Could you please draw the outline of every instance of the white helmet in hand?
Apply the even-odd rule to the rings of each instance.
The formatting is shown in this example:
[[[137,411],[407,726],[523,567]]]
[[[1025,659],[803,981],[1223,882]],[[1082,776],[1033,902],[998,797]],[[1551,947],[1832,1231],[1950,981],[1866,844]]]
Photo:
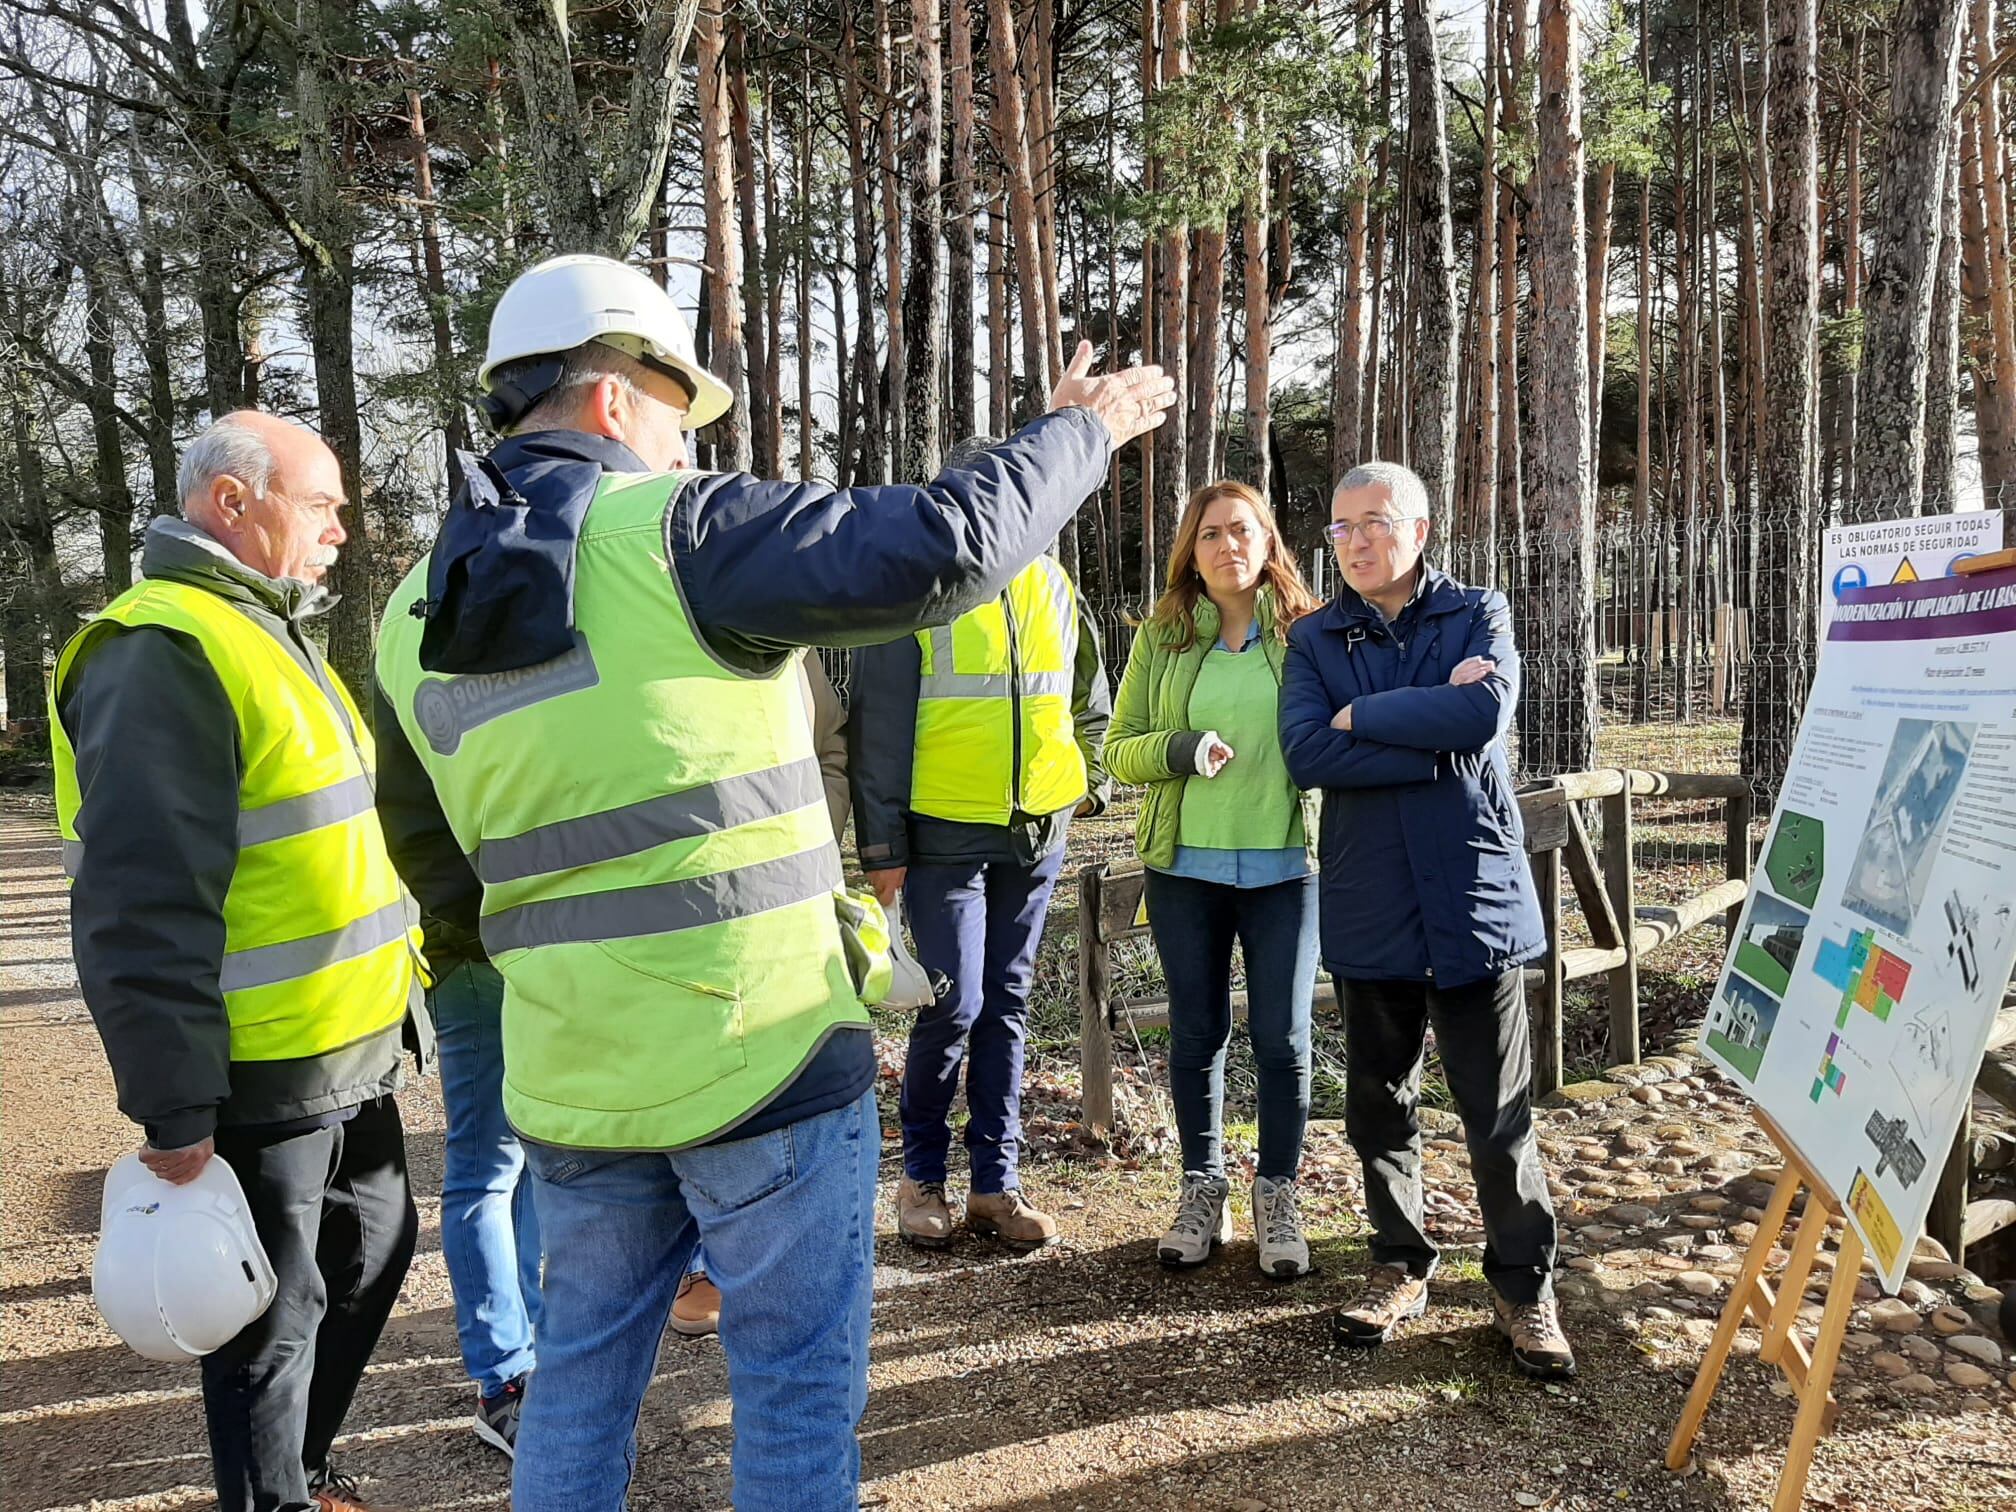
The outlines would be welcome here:
[[[520,275],[506,290],[492,313],[487,351],[477,379],[485,395],[479,406],[498,430],[508,429],[533,408],[560,375],[562,355],[592,340],[673,376],[692,396],[685,423],[688,430],[697,430],[728,412],[734,400],[730,389],[698,362],[692,331],[675,301],[644,272],[608,258],[584,253],[549,258]],[[541,357],[552,359],[526,375],[499,383],[496,374],[501,366]]]
[[[125,1343],[146,1358],[167,1361],[195,1360],[224,1345],[266,1311],[278,1285],[237,1177],[225,1160],[212,1157],[192,1181],[177,1186],[152,1175],[134,1152],[117,1162],[106,1177],[92,1287],[94,1301],[106,1322]]]

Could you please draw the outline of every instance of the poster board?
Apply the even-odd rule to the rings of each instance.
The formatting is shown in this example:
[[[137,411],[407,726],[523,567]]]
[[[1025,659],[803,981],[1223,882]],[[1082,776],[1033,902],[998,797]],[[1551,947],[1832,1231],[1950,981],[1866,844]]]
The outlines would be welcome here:
[[[1858,589],[1953,575],[1958,563],[2002,547],[2002,516],[2000,510],[1981,510],[1848,525],[1827,529],[1823,540],[1819,603],[1819,632],[1823,641],[1843,593]]]
[[[1783,786],[1701,1039],[1702,1052],[1745,1088],[1842,1202],[1890,1291],[1900,1285],[1958,1128],[2016,955],[2016,569],[1846,592],[1831,623]]]

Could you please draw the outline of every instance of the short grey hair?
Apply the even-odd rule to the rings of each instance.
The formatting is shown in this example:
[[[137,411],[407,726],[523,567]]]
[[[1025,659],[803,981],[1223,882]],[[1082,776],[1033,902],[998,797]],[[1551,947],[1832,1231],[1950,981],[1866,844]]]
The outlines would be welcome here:
[[[178,506],[186,517],[192,502],[202,497],[217,478],[224,476],[236,477],[257,495],[264,495],[275,463],[267,440],[254,429],[226,418],[213,422],[192,441],[181,456],[177,476]]]
[[[592,340],[564,352],[559,376],[528,412],[509,429],[511,434],[564,427],[575,418],[578,403],[574,391],[591,385],[608,376],[615,379],[633,402],[642,397],[642,379],[650,371],[641,361],[611,345]],[[522,371],[549,359],[537,357],[501,366],[496,376],[515,379]]]
[[[1346,473],[1333,492],[1333,505],[1337,493],[1369,487],[1380,487],[1387,490],[1397,519],[1430,518],[1430,509],[1425,485],[1416,473],[1402,464],[1375,460],[1359,464]]]

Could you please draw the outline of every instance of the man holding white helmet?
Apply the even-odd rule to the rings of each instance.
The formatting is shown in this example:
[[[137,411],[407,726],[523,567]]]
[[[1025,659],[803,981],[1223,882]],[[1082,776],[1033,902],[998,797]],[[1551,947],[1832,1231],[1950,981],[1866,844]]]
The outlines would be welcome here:
[[[559,257],[528,271],[499,302],[480,379],[502,443],[466,471],[436,545],[390,601],[378,658],[387,824],[403,869],[428,911],[476,933],[506,981],[504,1102],[532,1172],[547,1261],[537,1360],[518,1436],[513,1503],[522,1512],[611,1512],[624,1504],[635,1458],[634,1426],[681,1273],[703,1238],[735,1405],[734,1483],[738,1508],[853,1508],[860,1474],[855,1426],[864,1407],[879,1129],[872,1090],[877,1067],[835,897],[842,878],[794,668],[805,647],[879,642],[948,621],[999,592],[1101,484],[1112,448],[1157,425],[1175,393],[1155,368],[1089,378],[1090,347],[1081,347],[1043,419],[930,485],[847,489],[687,471],[686,433],[724,414],[733,397],[699,362],[676,304],[643,273],[597,257]]]
[[[75,955],[83,996],[105,1045],[122,1112],[145,1129],[144,1175],[122,1162],[106,1194],[161,1220],[164,1249],[109,1211],[97,1292],[107,1317],[134,1346],[159,1357],[201,1357],[203,1397],[220,1506],[227,1512],[340,1512],[357,1502],[352,1484],[329,1467],[330,1449],[404,1279],[417,1234],[398,1105],[402,1043],[425,1057],[432,1039],[420,1000],[416,914],[387,854],[374,808],[372,734],[309,633],[329,601],[320,583],[345,541],[342,469],[318,436],[276,417],[247,410],[221,417],[189,445],[179,468],[181,518],[156,518],[145,537],[141,580],[86,623],[57,659],[51,733]],[[257,1239],[197,1243],[202,1209],[235,1220],[241,1200]],[[270,1287],[253,1284],[257,1248],[271,1261]],[[162,1182],[200,1188],[170,1197]]]

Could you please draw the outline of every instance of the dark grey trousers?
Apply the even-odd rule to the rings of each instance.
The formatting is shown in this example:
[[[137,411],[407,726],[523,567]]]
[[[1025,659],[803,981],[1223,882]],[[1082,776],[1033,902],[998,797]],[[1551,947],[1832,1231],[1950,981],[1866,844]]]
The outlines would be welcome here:
[[[409,1188],[401,1119],[391,1095],[365,1103],[346,1122],[289,1134],[223,1129],[216,1136],[217,1152],[236,1172],[279,1284],[271,1307],[233,1340],[201,1361],[203,1392],[221,1512],[298,1512],[311,1507],[310,1488],[327,1469],[330,1449],[399,1292],[417,1240],[417,1217]]]
[[[1347,1037],[1346,1131],[1363,1167],[1374,1263],[1404,1267],[1417,1276],[1431,1275],[1440,1252],[1424,1230],[1418,1102],[1427,1026],[1433,1024],[1440,1060],[1464,1127],[1487,1240],[1482,1269],[1491,1286],[1509,1302],[1522,1305],[1551,1296],[1557,1228],[1532,1129],[1530,1042],[1521,971],[1515,971],[1446,989],[1427,981],[1343,980],[1339,984]]]

